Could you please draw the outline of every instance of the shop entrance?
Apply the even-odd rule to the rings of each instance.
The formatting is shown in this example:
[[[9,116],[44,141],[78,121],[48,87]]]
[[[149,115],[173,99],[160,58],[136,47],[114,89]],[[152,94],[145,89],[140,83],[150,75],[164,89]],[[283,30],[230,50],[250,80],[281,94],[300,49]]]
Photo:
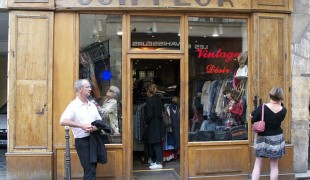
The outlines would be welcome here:
[[[159,179],[168,178],[179,179],[180,175],[180,114],[179,110],[180,78],[180,60],[164,59],[132,59],[133,90],[132,92],[133,102],[133,142],[133,179],[150,178],[150,176],[158,177]],[[162,140],[160,145],[163,158],[162,162],[156,162],[156,157],[153,144],[148,142],[148,137],[153,136],[153,134],[160,133],[155,128],[151,128],[151,124],[150,121],[154,121],[156,119],[150,118],[150,114],[155,112],[150,112],[149,103],[146,102],[149,97],[147,90],[153,83],[157,90],[154,95],[160,97],[164,109],[168,113],[171,120],[171,124],[166,124],[160,121],[160,130],[162,134]],[[155,166],[150,163],[155,163],[160,166]],[[154,132],[149,132],[151,130]]]

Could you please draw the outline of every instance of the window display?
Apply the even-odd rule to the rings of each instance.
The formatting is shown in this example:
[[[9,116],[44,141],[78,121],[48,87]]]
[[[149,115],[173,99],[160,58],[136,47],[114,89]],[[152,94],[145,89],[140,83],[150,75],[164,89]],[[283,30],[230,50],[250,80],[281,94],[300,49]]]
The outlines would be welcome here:
[[[247,21],[243,19],[213,18],[189,17],[189,35],[188,39],[189,43],[189,103],[190,107],[189,112],[189,142],[202,141],[219,141],[242,140],[247,140],[247,121],[246,117],[247,105],[247,66],[248,62],[247,47]]]
[[[90,100],[95,103],[104,121],[111,127],[112,131],[110,134],[105,133],[104,135],[107,143],[122,143],[122,102],[121,104],[122,76],[122,51],[121,53],[122,41],[118,34],[122,24],[122,15],[106,15],[80,14],[80,38],[79,71],[79,78],[88,79],[92,86],[92,93]]]

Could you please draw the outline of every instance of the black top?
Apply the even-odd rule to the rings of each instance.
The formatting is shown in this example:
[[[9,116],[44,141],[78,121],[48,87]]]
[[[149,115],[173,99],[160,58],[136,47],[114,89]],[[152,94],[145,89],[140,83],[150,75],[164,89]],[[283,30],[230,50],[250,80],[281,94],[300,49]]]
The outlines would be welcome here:
[[[164,128],[162,120],[162,113],[163,105],[162,101],[160,97],[156,95],[153,95],[147,99],[145,109],[145,122],[147,127],[146,134],[146,141],[149,143],[160,143],[163,136],[163,132]]]
[[[287,110],[284,106],[279,112],[275,113],[267,106],[265,104],[264,109],[264,115],[265,127],[265,131],[257,134],[263,136],[265,136],[278,135],[283,133],[283,131],[281,127],[281,123],[284,119],[287,112]],[[257,121],[261,120],[262,110],[262,105],[261,105],[257,108],[251,113],[252,117],[252,124]]]

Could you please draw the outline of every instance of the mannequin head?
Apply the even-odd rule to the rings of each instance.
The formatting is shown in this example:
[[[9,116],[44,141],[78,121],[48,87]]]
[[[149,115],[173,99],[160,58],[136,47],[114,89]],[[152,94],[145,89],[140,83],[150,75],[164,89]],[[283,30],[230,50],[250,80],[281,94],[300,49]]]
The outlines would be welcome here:
[[[239,53],[241,54],[239,55],[238,58],[239,67],[242,68],[246,65],[246,62],[248,55],[247,51],[243,53]]]

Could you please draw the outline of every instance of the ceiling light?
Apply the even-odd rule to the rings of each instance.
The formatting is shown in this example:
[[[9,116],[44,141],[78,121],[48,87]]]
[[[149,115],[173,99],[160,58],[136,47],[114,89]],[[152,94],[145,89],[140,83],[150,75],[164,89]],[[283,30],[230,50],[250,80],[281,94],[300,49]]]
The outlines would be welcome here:
[[[219,35],[216,27],[213,28],[213,32],[212,36],[214,37],[218,37]]]
[[[152,34],[153,32],[153,31],[152,27],[148,26],[146,32],[146,34]]]
[[[121,27],[118,27],[116,35],[117,34],[118,36],[122,36],[123,33]]]
[[[219,26],[219,34],[223,34],[223,24],[220,23]]]

